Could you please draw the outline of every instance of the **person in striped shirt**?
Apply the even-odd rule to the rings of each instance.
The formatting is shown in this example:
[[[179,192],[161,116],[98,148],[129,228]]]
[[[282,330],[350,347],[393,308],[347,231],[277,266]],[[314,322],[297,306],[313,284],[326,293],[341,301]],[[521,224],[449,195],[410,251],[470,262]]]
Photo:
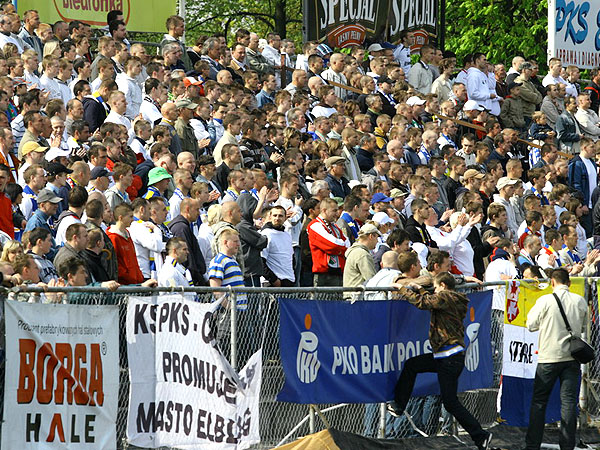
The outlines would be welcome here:
[[[240,246],[240,241],[238,232],[232,229],[226,229],[219,235],[219,245],[220,251],[210,262],[208,274],[210,285],[212,287],[237,287],[244,286],[244,279],[240,267],[235,258]],[[247,311],[247,298],[245,294],[238,293],[236,297],[236,306],[238,311]]]

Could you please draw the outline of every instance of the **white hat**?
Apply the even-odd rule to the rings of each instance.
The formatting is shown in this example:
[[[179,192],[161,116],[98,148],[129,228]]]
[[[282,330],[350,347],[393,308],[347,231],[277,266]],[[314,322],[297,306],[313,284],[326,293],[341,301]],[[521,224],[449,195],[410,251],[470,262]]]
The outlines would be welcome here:
[[[370,52],[375,52],[384,50],[384,46],[383,48],[379,43],[374,43],[369,46],[367,50]]]
[[[372,220],[380,225],[392,224],[396,222],[386,214],[388,213],[382,212],[377,212],[372,218]]]
[[[426,100],[419,98],[421,97],[415,96],[411,96],[406,102],[407,105],[409,106],[422,105],[426,103]]]
[[[57,147],[51,147],[47,152],[45,155],[45,160],[49,162],[57,158],[62,157],[69,157],[71,153],[70,150],[64,150]]]
[[[471,111],[475,110],[482,111],[485,109],[484,107],[473,100],[469,100],[464,104],[463,109],[465,111]]]

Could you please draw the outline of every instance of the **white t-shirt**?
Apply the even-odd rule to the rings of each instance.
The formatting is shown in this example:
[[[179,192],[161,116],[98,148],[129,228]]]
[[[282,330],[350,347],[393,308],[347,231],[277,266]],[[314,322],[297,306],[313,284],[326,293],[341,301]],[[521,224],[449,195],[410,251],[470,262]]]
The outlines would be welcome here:
[[[512,262],[505,259],[496,259],[487,266],[484,277],[484,282],[492,282],[503,281],[500,275],[506,275],[514,279],[517,275],[517,271],[515,266]],[[493,296],[492,309],[504,311],[506,301],[505,286],[498,286],[494,288]]]
[[[597,185],[597,177],[596,170],[592,161],[584,157],[580,154],[581,159],[585,165],[588,176],[589,182],[589,203],[587,206],[592,209],[592,195],[593,191]]]

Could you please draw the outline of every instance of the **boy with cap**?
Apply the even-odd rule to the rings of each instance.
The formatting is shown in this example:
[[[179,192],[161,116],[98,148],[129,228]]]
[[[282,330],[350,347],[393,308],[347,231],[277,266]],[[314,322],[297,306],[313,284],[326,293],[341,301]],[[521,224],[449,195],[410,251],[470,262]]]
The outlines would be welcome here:
[[[349,194],[351,190],[348,184],[348,180],[344,177],[345,171],[345,158],[340,156],[333,156],[325,160],[325,166],[328,172],[325,180],[328,184],[331,190],[331,194],[335,197],[345,198]]]
[[[97,166],[91,170],[90,179],[90,183],[87,189],[89,193],[96,191],[104,193],[108,189],[110,182],[110,177],[114,174],[108,171],[105,167],[101,167]]]

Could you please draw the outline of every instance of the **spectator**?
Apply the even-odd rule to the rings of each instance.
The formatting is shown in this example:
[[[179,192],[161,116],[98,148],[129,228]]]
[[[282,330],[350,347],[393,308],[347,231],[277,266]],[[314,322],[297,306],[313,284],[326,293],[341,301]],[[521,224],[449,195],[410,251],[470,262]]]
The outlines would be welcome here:
[[[197,199],[187,198],[181,202],[180,209],[180,214],[171,221],[169,225],[169,229],[174,236],[183,238],[186,242],[189,251],[186,266],[192,276],[192,280],[195,285],[205,285],[206,283],[204,276],[207,270],[204,259],[200,250],[198,242],[192,231],[191,226],[198,218],[199,214],[199,205]]]
[[[372,253],[378,242],[378,238],[382,235],[375,225],[368,223],[360,228],[357,239],[345,253],[346,263],[344,267],[343,278],[343,285],[346,287],[354,287],[363,285],[374,276],[377,272],[373,258]]]
[[[174,288],[190,286],[192,279],[190,271],[183,265],[187,262],[189,251],[185,239],[178,237],[173,237],[167,242],[166,249],[167,255],[165,259],[165,263],[158,272],[157,282],[159,286],[170,287]]]
[[[262,251],[261,255],[265,267],[264,276],[270,286],[279,287],[290,287],[295,285],[296,279],[293,258],[294,254],[291,234],[285,230],[284,223],[286,220],[286,211],[284,207],[278,205],[271,208],[268,213],[267,221],[261,231],[262,235],[267,238],[267,244]]]
[[[110,226],[106,232],[116,251],[118,266],[118,282],[121,284],[139,284],[144,281],[144,277],[139,267],[136,256],[134,243],[128,231],[128,229],[133,221],[133,210],[130,204],[122,203],[114,208],[114,214],[115,224]]]

